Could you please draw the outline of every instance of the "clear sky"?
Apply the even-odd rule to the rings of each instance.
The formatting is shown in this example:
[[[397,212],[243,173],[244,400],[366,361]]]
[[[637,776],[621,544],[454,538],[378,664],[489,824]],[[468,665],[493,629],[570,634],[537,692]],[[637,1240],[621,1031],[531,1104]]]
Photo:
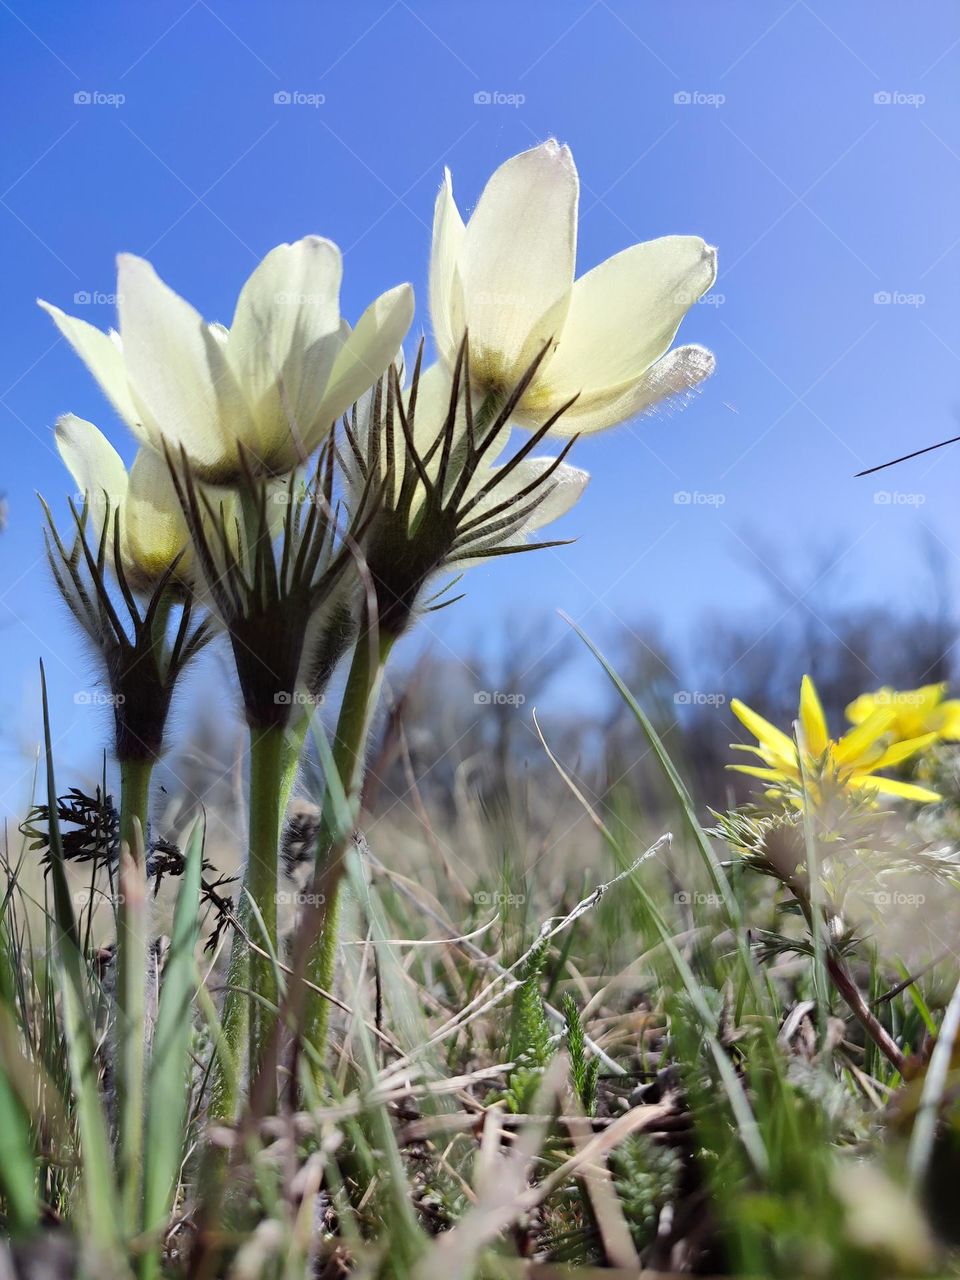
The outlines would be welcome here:
[[[579,445],[574,458],[594,474],[585,499],[557,530],[577,545],[475,570],[467,599],[429,623],[438,650],[459,652],[519,616],[544,616],[544,645],[564,630],[553,611],[563,607],[601,640],[619,624],[652,613],[680,632],[712,607],[747,613],[765,599],[756,562],[787,566],[801,597],[824,568],[809,569],[816,548],[859,599],[910,604],[924,535],[939,541],[957,583],[959,455],[951,449],[874,479],[853,480],[859,468],[956,433],[960,396],[960,7],[952,0],[827,3],[823,0],[533,0],[356,0],[346,3],[245,0],[165,0],[148,3],[0,0],[0,95],[7,124],[0,168],[0,249],[4,299],[0,381],[7,529],[0,539],[0,609],[3,809],[22,802],[23,749],[36,739],[38,654],[47,662],[56,728],[70,762],[106,724],[72,698],[90,683],[91,665],[57,601],[42,562],[37,489],[63,514],[71,485],[51,445],[54,418],[68,409],[99,422],[128,458],[131,444],[83,367],[33,302],[38,294],[107,328],[114,320],[114,254],[141,253],[209,318],[229,321],[240,284],[272,245],[313,232],[333,238],[345,253],[343,311],[352,321],[375,294],[406,278],[418,291],[417,327],[428,328],[425,293],[432,202],[445,164],[466,211],[498,162],[552,134],[571,144],[581,177],[580,271],[634,242],[668,233],[699,233],[720,248],[720,276],[711,296],[688,316],[681,335],[716,350],[719,371],[687,411],[637,422]]]

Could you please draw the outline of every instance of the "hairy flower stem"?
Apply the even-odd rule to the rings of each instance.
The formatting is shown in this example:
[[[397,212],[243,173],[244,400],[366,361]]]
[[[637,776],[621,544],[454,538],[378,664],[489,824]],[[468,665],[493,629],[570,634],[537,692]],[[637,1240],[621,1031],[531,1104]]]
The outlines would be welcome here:
[[[827,952],[827,969],[834,983],[854,1015],[862,1025],[866,1033],[902,1077],[906,1066],[906,1057],[891,1036],[872,1012],[841,957],[832,949]]]
[[[332,761],[342,789],[348,798],[356,793],[362,778],[367,737],[379,694],[384,669],[396,636],[363,627],[357,640],[339,714],[332,751]],[[340,887],[345,868],[345,858],[331,859],[331,853],[349,833],[342,830],[332,789],[328,784],[325,794],[317,843],[314,886],[322,903],[318,934],[310,946],[306,964],[306,976],[309,982],[326,991],[331,990],[334,977],[340,908]],[[329,1021],[329,1002],[315,991],[307,988],[301,1025],[303,1039],[312,1045],[320,1061],[324,1058]]]
[[[251,918],[251,939],[263,950],[276,953],[277,941],[278,848],[283,810],[284,775],[287,763],[286,735],[284,729],[251,729],[250,741],[249,826],[249,845],[245,887],[261,917],[262,928]],[[249,960],[249,1067],[251,1080],[257,1074],[265,1047],[269,1041],[275,1014],[267,1005],[277,1007],[279,997],[276,969],[270,956],[251,948]]]
[[[117,911],[117,976],[116,1065],[118,1112],[118,1128],[124,1220],[129,1231],[139,1230],[138,1220],[142,1164],[145,1053],[145,996],[148,931],[144,848],[153,760],[147,759],[121,761],[120,857]]]
[[[896,1070],[903,1075],[906,1064],[906,1057],[891,1035],[873,1013],[851,974],[841,954],[830,941],[826,938],[825,955],[826,969],[835,986],[869,1037]],[[791,875],[784,883],[800,906],[809,930],[813,934],[816,919],[808,885]],[[821,906],[820,915],[836,914],[832,906],[825,909]]]

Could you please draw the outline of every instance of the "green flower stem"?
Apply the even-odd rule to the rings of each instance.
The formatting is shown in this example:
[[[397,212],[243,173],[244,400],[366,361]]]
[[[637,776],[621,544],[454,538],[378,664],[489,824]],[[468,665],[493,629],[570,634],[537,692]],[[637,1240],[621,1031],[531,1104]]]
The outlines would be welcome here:
[[[378,636],[363,628],[357,640],[340,710],[332,752],[332,760],[343,790],[348,797],[355,793],[362,779],[366,743],[387,660],[396,637],[383,633]],[[331,990],[334,976],[340,908],[340,884],[346,867],[342,854],[334,860],[332,856],[347,835],[341,828],[331,790],[328,785],[322,809],[314,883],[323,896],[320,930],[308,953],[306,971],[308,981],[324,990]],[[329,1021],[329,1002],[308,987],[305,996],[302,1030],[304,1040],[313,1045],[320,1058],[324,1057]]]
[[[134,838],[134,817],[138,820],[144,840],[146,835],[149,804],[149,794],[154,761],[138,759],[120,762],[121,791],[120,796],[120,840],[128,845],[133,856],[143,853],[143,849]]]
[[[311,716],[299,707],[287,727],[285,745],[285,756],[281,795],[282,804],[281,813],[281,822],[290,801],[311,720]]]
[[[152,760],[121,760],[120,839],[129,856],[121,856],[117,910],[117,980],[116,1063],[119,1141],[123,1214],[128,1232],[138,1231],[143,1144],[143,1127],[145,1052],[145,988],[148,941],[147,899],[143,841],[146,835]]]
[[[210,1116],[222,1120],[235,1119],[238,1090],[239,1065],[244,1046],[248,1043],[250,1003],[247,994],[250,989],[249,953],[243,933],[235,930],[228,967],[227,988],[221,1020],[223,1043],[232,1060],[232,1068],[216,1058],[212,1069],[209,1111]],[[285,733],[279,791],[277,847],[281,841],[283,819],[291,795],[309,722],[308,716],[300,716],[289,726]],[[250,922],[245,895],[237,911],[245,932],[249,932]]]
[[[276,951],[277,941],[278,849],[282,816],[284,779],[288,762],[285,731],[279,728],[251,729],[250,753],[249,847],[246,874],[246,888],[262,919],[263,933],[250,911],[250,937],[263,950]],[[276,1007],[279,999],[277,977],[272,958],[251,949],[249,960],[249,1066],[251,1079],[255,1076],[271,1034],[274,1016],[262,1002],[267,1001]]]

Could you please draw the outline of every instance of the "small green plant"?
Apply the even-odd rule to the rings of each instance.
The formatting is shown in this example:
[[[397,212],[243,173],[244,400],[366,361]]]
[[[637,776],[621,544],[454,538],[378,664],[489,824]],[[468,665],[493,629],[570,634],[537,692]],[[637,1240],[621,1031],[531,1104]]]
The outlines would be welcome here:
[[[567,1048],[570,1058],[571,1082],[577,1097],[586,1115],[591,1117],[595,1114],[597,1102],[597,1086],[599,1074],[600,1060],[597,1056],[588,1057],[584,1030],[576,1001],[570,993],[566,993],[562,1002],[562,1010],[565,1018]]]

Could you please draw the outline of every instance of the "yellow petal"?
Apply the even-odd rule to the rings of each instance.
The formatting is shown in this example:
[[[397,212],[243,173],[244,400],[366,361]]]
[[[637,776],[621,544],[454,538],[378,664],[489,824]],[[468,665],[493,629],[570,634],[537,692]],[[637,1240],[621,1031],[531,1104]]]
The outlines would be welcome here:
[[[825,715],[812,679],[808,675],[804,675],[801,685],[800,700],[800,719],[807,749],[815,757],[820,757],[826,749],[829,741],[829,735]]]
[[[950,741],[960,740],[960,700],[950,700],[943,703],[939,709],[943,715],[939,728],[939,736]]]
[[[778,770],[761,768],[756,766],[734,765],[729,765],[725,767],[731,771],[736,771],[754,777],[766,780],[777,781],[787,781],[786,776]]]
[[[732,699],[731,709],[744,726],[766,747],[785,762],[795,762],[797,754],[794,741],[738,699]]]
[[[878,759],[871,764],[871,770],[876,771],[895,766],[915,754],[924,750],[940,739],[941,735],[935,731],[921,736],[891,745]]]
[[[894,696],[895,704],[901,701],[905,702],[911,711],[921,715],[926,715],[940,704],[948,689],[948,685],[945,681],[920,687],[919,689],[897,692]]]
[[[895,779],[881,778],[868,775],[855,775],[848,780],[848,785],[867,792],[872,791],[922,803],[938,803],[942,798],[939,794],[927,788]]]
[[[889,705],[893,692],[892,688],[884,687],[873,692],[861,694],[846,707],[845,714],[849,721],[854,724],[862,723],[880,706],[885,706]]]
[[[869,716],[837,742],[834,749],[834,756],[837,764],[849,764],[862,758],[877,741],[891,728],[897,717],[896,709],[890,704],[877,706]]]

